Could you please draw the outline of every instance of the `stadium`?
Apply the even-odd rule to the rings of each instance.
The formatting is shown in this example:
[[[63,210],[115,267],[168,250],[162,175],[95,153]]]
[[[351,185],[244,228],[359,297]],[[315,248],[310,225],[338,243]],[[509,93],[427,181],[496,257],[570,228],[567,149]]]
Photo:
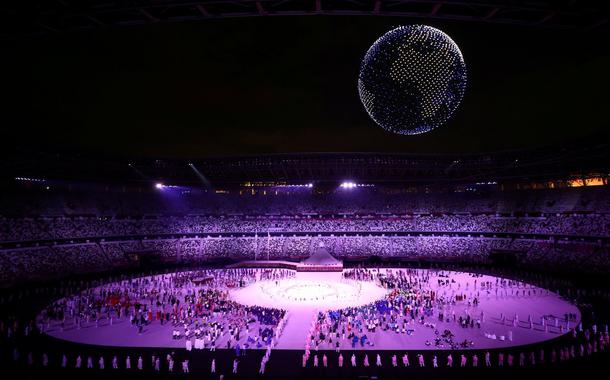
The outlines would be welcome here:
[[[594,2],[448,1],[209,1],[180,3],[169,0],[79,4],[62,0],[52,4],[12,5],[2,11],[3,76],[10,98],[3,104],[5,120],[0,173],[0,366],[9,378],[279,379],[284,378],[490,378],[582,376],[603,369],[608,358],[610,307],[610,144],[607,119],[608,10]]]

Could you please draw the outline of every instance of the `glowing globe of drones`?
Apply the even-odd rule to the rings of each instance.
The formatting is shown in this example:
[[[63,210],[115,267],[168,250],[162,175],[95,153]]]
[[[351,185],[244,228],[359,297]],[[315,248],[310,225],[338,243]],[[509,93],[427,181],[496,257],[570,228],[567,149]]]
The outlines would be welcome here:
[[[466,87],[466,68],[461,52],[453,40],[440,30],[424,25],[411,25],[398,27],[386,33],[373,44],[365,55],[361,65],[358,82],[359,96],[366,110],[372,119],[383,128],[392,132],[405,135],[413,135],[428,132],[444,124],[450,117],[460,103]]]

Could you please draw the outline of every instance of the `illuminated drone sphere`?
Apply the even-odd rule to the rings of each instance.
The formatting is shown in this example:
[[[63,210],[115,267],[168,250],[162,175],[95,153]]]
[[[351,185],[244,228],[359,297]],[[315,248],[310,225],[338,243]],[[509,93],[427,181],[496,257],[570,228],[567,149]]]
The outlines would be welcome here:
[[[463,96],[466,84],[466,68],[461,52],[452,39],[440,30],[424,25],[401,26],[386,33],[371,46],[362,62],[359,75],[358,87],[361,100],[367,112],[374,121],[386,130],[405,135],[421,134],[433,130],[446,122],[458,106]]]

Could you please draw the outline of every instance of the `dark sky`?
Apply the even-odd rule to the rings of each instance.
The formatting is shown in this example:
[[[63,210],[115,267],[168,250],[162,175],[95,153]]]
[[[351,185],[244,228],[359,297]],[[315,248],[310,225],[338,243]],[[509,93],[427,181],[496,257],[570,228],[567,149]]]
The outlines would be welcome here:
[[[451,121],[442,128],[421,136],[398,136],[384,131],[370,120],[358,99],[357,78],[359,63],[370,45],[390,28],[422,20],[364,17],[322,17],[235,18],[231,19],[125,28],[1,43],[5,117],[2,143],[11,146],[33,145],[47,150],[72,149],[103,154],[163,157],[203,157],[212,155],[287,152],[341,151],[370,151],[436,153],[465,153],[561,144],[600,134],[607,136],[610,101],[610,40],[607,34],[466,23],[426,22],[447,32],[461,48],[467,65],[469,81],[463,102]]]

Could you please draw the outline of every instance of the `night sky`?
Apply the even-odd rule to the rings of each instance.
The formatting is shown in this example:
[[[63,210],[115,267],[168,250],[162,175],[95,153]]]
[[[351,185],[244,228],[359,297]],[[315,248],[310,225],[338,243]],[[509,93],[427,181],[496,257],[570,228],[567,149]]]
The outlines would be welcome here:
[[[5,147],[26,146],[47,150],[74,150],[120,156],[183,157],[289,152],[363,152],[468,153],[563,144],[588,138],[607,139],[610,104],[610,40],[606,33],[563,31],[474,23],[424,22],[448,33],[461,49],[467,65],[469,81],[465,96],[454,117],[445,126],[421,136],[399,136],[385,131],[369,119],[358,98],[357,79],[360,62],[370,45],[390,28],[423,20],[365,17],[322,17],[235,18],[231,19],[114,29],[1,42],[4,121],[2,143]]]

